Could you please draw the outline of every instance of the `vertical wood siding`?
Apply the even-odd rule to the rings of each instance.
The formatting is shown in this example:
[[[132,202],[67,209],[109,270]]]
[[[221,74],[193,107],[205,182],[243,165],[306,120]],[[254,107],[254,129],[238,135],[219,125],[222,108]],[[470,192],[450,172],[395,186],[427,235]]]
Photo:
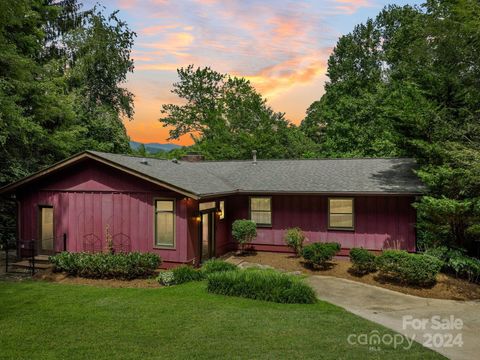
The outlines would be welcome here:
[[[151,252],[158,253],[165,262],[190,262],[195,255],[188,251],[193,248],[192,243],[197,240],[195,232],[187,231],[187,222],[194,222],[192,210],[187,211],[188,202],[193,200],[186,200],[183,196],[112,169],[92,163],[86,163],[80,168],[68,169],[60,175],[44,180],[19,194],[20,208],[20,236],[22,240],[38,239],[39,205],[53,205],[54,211],[55,251],[63,251],[63,234],[67,234],[67,251],[85,251],[86,237],[99,237],[102,250],[105,246],[105,231],[108,224],[110,234],[123,243],[130,242],[130,251]],[[154,198],[174,198],[176,202],[176,249],[159,249],[154,246]]]
[[[361,196],[355,197],[355,231],[328,230],[328,196],[299,196],[284,195],[272,197],[272,228],[257,228],[257,238],[253,243],[257,245],[280,246],[285,246],[283,238],[286,229],[293,227],[299,227],[304,231],[309,242],[324,242],[335,241],[341,243],[342,248],[362,247],[373,250],[380,250],[388,248],[404,249],[410,251],[415,251],[415,210],[411,205],[415,198],[408,196]],[[233,196],[228,199],[227,208],[229,215],[229,230],[234,219],[248,219],[248,196]],[[233,241],[229,232],[230,241]]]
[[[130,251],[157,252],[166,263],[198,263],[198,239],[199,223],[196,219],[198,212],[198,201],[183,196],[103,165],[89,160],[54,175],[47,177],[18,193],[19,207],[19,233],[22,240],[38,239],[38,227],[39,205],[50,205],[54,206],[55,251],[63,251],[63,234],[67,234],[67,251],[85,251],[85,238],[98,236],[102,249],[105,245],[105,229],[108,224],[111,235],[130,239]],[[408,196],[355,196],[355,231],[328,230],[328,196],[309,196],[273,195],[272,200],[272,228],[258,228],[258,235],[254,243],[258,249],[284,250],[284,232],[291,227],[300,227],[305,233],[309,242],[337,241],[346,249],[353,247],[362,247],[373,250],[397,248],[415,252],[415,211],[411,205],[415,198]],[[231,223],[237,219],[248,219],[249,197],[245,195],[234,195],[211,200],[225,200],[225,219],[221,220],[215,214],[216,250],[217,256],[231,250],[235,245],[231,236]],[[176,245],[174,249],[157,249],[154,245],[154,198],[174,198],[176,202]]]

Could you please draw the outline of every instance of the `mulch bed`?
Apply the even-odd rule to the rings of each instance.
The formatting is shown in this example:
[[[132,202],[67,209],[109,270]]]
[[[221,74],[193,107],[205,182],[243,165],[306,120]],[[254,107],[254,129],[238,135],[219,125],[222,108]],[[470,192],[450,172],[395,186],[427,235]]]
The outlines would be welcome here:
[[[35,274],[34,279],[65,284],[82,285],[86,285],[102,287],[119,288],[158,288],[162,286],[153,278],[128,280],[112,279],[92,279],[70,276],[64,273],[58,273],[47,270]]]
[[[480,285],[476,284],[444,274],[439,274],[435,285],[429,288],[412,287],[396,283],[392,283],[380,278],[375,274],[370,274],[360,277],[350,273],[349,270],[351,264],[348,258],[338,258],[332,261],[329,268],[324,270],[310,269],[304,266],[302,259],[286,253],[257,252],[240,256],[235,256],[236,259],[248,262],[271,266],[278,269],[289,271],[300,271],[305,274],[312,275],[323,275],[337,277],[373,285],[408,294],[428,298],[459,300],[480,300]]]

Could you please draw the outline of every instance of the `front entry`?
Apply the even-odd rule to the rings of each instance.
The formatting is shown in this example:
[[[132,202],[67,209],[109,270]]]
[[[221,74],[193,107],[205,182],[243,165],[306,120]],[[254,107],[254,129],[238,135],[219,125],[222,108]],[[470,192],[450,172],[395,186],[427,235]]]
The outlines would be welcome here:
[[[53,254],[55,249],[54,238],[54,225],[53,218],[54,220],[53,211],[53,207],[49,206],[41,206],[39,209],[39,237],[40,241],[39,252],[41,254]]]
[[[208,212],[201,213],[201,234],[200,249],[200,253],[201,263],[215,256],[215,225],[214,220],[215,218],[213,210]]]

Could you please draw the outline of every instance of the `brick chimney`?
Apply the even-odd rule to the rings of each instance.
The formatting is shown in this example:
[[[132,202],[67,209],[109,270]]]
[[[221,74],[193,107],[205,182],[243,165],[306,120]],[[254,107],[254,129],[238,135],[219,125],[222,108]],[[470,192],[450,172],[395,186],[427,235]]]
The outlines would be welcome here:
[[[204,160],[204,156],[198,153],[194,152],[190,152],[185,155],[182,156],[180,160],[182,161],[191,162],[199,162]]]

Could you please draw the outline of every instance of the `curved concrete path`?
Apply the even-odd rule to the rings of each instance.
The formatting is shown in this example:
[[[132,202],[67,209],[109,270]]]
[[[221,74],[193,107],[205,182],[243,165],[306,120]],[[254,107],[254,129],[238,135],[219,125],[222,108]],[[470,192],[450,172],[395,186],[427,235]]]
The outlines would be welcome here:
[[[480,302],[476,301],[463,302],[450,300],[428,299],[404,294],[382,288],[344,279],[326,276],[310,276],[307,280],[316,290],[318,298],[339,306],[359,316],[382,325],[415,340],[425,346],[429,341],[444,346],[429,347],[451,359],[480,359]],[[436,321],[452,321],[456,328],[450,329],[435,329]],[[450,334],[453,340],[460,333],[463,346],[449,346]],[[424,326],[419,323],[423,320]]]

